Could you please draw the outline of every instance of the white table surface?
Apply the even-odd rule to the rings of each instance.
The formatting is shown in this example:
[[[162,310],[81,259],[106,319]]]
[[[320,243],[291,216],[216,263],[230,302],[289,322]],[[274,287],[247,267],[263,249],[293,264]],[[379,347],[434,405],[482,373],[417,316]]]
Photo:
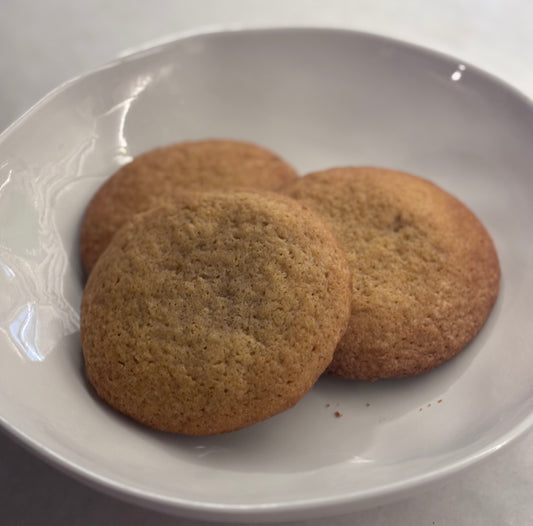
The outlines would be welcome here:
[[[351,28],[399,38],[450,54],[498,76],[533,99],[533,2],[526,0],[296,0],[114,0],[45,0],[0,0],[0,129],[4,128],[51,89],[66,80],[104,63],[129,49],[168,35],[205,26],[321,26]],[[533,523],[533,436],[531,432],[488,459],[433,488],[396,503],[342,517],[293,523],[306,526],[339,525],[385,526],[508,525],[526,526]],[[125,503],[86,487],[42,462],[0,432],[0,524],[11,525],[177,525],[198,526],[210,523],[170,517]]]

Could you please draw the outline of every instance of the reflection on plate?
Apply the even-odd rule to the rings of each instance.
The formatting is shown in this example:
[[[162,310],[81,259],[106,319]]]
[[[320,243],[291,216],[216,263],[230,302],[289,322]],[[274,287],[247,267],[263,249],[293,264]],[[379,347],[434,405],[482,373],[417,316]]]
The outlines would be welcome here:
[[[54,464],[94,486],[144,505],[196,518],[236,520],[296,519],[351,511],[397,498],[480,460],[532,426],[533,419],[532,342],[533,255],[531,241],[533,189],[533,111],[529,102],[510,88],[470,66],[423,49],[374,36],[330,29],[268,29],[192,35],[134,55],[73,81],[53,92],[0,137],[0,422],[12,434]],[[263,423],[232,434],[206,438],[172,436],[147,430],[120,416],[96,399],[84,380],[78,330],[82,277],[78,253],[78,230],[84,208],[93,192],[111,172],[140,152],[169,142],[206,137],[228,137],[254,141],[278,152],[303,172],[344,164],[380,165],[421,174],[453,193],[473,209],[491,232],[500,254],[503,278],[501,295],[486,326],[472,344],[456,358],[432,372],[414,379],[367,384],[323,378],[296,407]]]

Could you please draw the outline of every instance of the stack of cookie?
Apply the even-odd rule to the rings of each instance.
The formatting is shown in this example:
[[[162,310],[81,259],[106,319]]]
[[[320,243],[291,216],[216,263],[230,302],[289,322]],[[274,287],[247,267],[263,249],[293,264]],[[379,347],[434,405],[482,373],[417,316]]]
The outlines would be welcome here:
[[[461,351],[482,327],[497,297],[500,274],[497,255],[490,236],[476,217],[455,198],[424,179],[404,173],[374,168],[336,168],[299,177],[291,166],[269,150],[244,142],[213,140],[177,144],[143,154],[111,176],[89,203],[82,226],[81,256],[88,278],[81,306],[81,337],[87,375],[98,394],[114,408],[142,423],[160,430],[196,435],[215,434],[239,429],[274,415],[298,403],[324,371],[341,377],[364,380],[411,376],[431,370]]]

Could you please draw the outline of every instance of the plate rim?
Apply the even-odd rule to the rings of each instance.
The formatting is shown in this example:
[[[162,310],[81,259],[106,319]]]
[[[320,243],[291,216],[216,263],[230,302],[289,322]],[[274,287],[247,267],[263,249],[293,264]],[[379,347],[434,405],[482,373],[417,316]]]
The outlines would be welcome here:
[[[57,86],[49,91],[23,112],[10,124],[4,129],[0,131],[0,143],[11,133],[27,118],[50,100],[78,82],[86,78],[116,67],[123,63],[136,60],[146,56],[158,53],[162,49],[186,40],[201,37],[235,33],[282,32],[280,31],[317,32],[325,33],[330,32],[349,35],[358,35],[362,37],[384,41],[423,53],[429,53],[439,58],[464,65],[473,71],[507,90],[527,104],[533,106],[533,94],[530,96],[497,75],[449,53],[431,48],[411,41],[382,34],[343,26],[330,25],[280,25],[211,24],[176,32],[168,33],[158,38],[152,39],[133,47],[126,48],[115,57],[101,64],[83,71],[63,81]]]

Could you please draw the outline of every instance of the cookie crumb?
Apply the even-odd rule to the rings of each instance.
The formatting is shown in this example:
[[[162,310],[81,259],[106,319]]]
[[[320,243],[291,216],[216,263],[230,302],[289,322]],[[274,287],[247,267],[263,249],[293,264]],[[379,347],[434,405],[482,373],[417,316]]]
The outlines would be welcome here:
[[[328,403],[324,406],[327,408],[331,407],[330,406],[330,404]]]
[[[442,401],[444,400],[440,399],[438,401],[439,404],[443,402]]]
[[[428,402],[427,407],[431,407],[431,403],[429,403]]]
[[[368,402],[366,403],[366,407],[370,407],[371,404]]]
[[[423,411],[423,410],[422,406],[420,409],[419,407],[419,412]]]
[[[337,410],[334,414],[336,418],[339,418],[343,416],[342,413],[341,413],[338,411]]]

